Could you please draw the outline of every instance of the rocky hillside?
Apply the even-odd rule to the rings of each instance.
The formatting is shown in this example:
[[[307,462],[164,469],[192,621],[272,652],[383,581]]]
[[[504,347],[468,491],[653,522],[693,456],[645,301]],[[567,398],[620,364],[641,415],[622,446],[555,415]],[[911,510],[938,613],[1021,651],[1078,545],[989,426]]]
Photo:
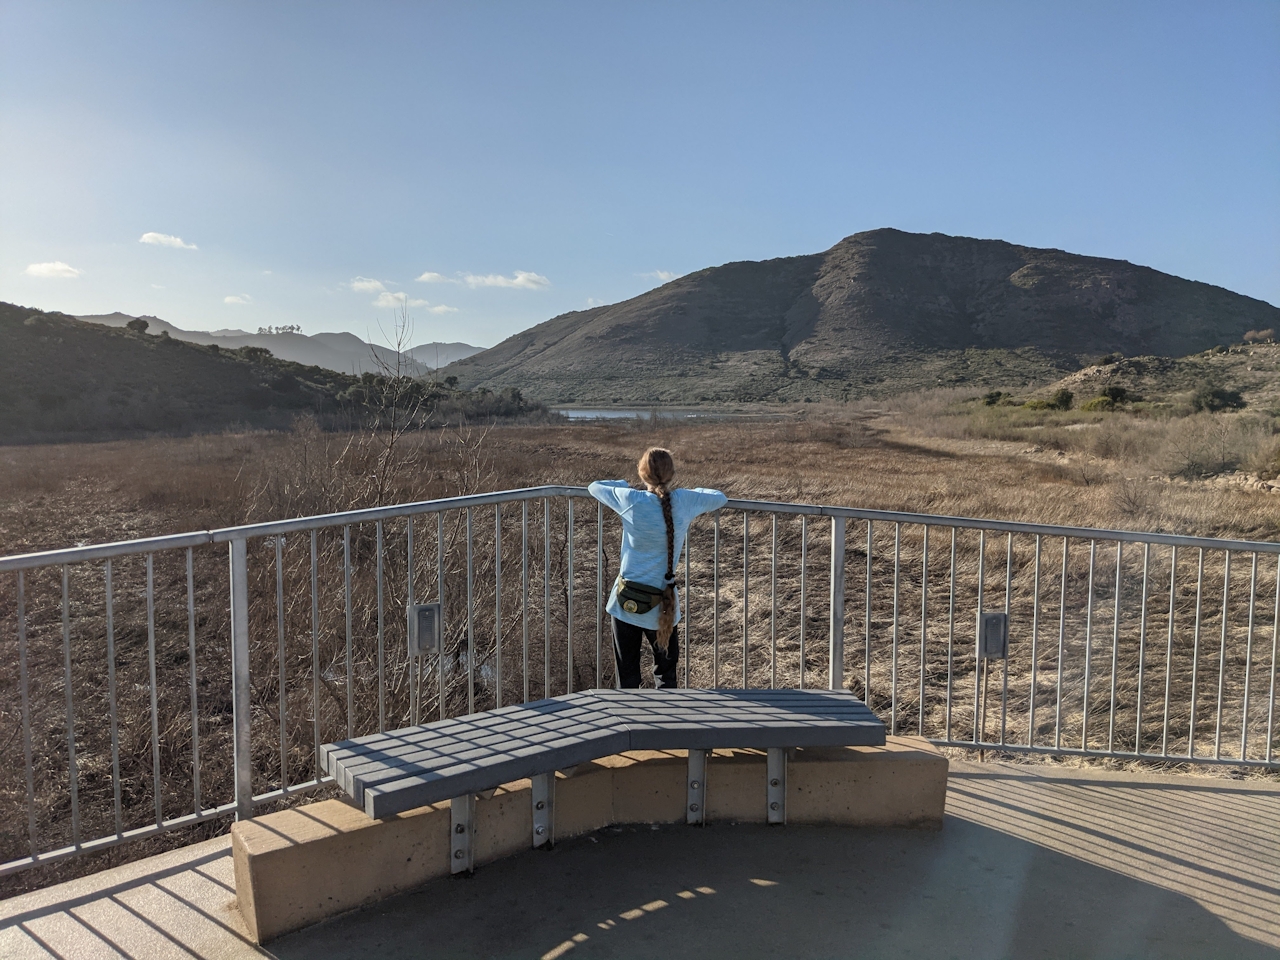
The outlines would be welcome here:
[[[1111,353],[1180,356],[1239,341],[1247,330],[1280,327],[1280,310],[1268,303],[1129,263],[986,240],[883,229],[853,235],[823,253],[758,262],[731,263],[690,274],[626,302],[558,316],[447,368],[464,386],[497,389],[514,386],[535,397],[558,402],[635,403],[847,398],[943,385],[1047,382]]]
[[[340,409],[339,394],[356,382],[354,378],[315,366],[304,366],[272,358],[265,350],[249,348],[235,351],[183,342],[164,333],[157,335],[81,321],[69,316],[0,302],[0,442],[96,438],[152,432],[183,433],[223,429],[235,425],[286,427],[299,412],[331,413]]]
[[[118,312],[110,314],[80,315],[76,319],[122,329],[137,318],[146,321],[148,334],[168,333],[173,339],[231,350],[247,347],[265,348],[280,359],[309,366],[317,366],[347,374],[382,373],[398,370],[406,375],[422,376],[435,366],[434,356],[439,353],[442,365],[478,352],[480,348],[461,343],[430,343],[408,350],[398,357],[396,351],[369,343],[348,332],[306,335],[293,328],[272,328],[254,333],[241,330],[219,330],[211,332],[185,330],[154,316],[135,317]]]

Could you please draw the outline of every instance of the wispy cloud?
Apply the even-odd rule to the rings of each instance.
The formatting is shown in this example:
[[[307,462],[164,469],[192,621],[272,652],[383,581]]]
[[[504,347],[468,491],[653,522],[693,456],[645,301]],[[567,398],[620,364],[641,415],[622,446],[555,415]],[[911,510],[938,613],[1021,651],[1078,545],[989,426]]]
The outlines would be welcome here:
[[[180,237],[156,232],[146,232],[139,238],[139,242],[144,244],[164,246],[181,249],[195,250],[199,248],[195,245],[184,242]]]
[[[160,290],[166,289],[163,285],[154,284],[154,283],[150,285],[153,289]]]
[[[598,305],[602,305],[604,301],[599,300],[593,297],[588,297],[586,301],[587,307],[590,308]]]
[[[407,294],[400,292],[391,292],[383,290],[373,302],[374,307],[385,308],[397,308],[402,306],[419,307],[426,307],[430,303],[426,300],[409,298]]]
[[[470,288],[492,287],[526,289],[541,289],[551,286],[548,278],[533,272],[523,271],[516,271],[511,277],[495,274],[483,275],[465,274],[462,279]]]
[[[459,312],[457,308],[445,305],[437,305],[429,307],[428,312],[436,314],[441,314]]]
[[[239,295],[231,295],[224,298],[224,303],[230,305],[249,305],[252,301],[252,297],[247,294],[241,294]]]
[[[661,283],[667,283],[683,275],[674,272],[663,270],[656,270],[650,272],[639,274],[640,277],[655,280]]]
[[[459,273],[455,278],[433,271],[426,271],[416,278],[417,282],[431,283],[464,284],[473,289],[488,287],[520,289],[541,289],[551,286],[549,279],[537,273],[528,271],[516,271],[510,276],[495,274],[482,275],[471,273]]]
[[[82,271],[62,261],[35,263],[27,266],[24,273],[29,276],[44,279],[66,279],[79,277]]]
[[[385,285],[380,281],[376,279],[363,277],[356,277],[346,285],[353,291],[358,292],[381,292],[386,290]]]

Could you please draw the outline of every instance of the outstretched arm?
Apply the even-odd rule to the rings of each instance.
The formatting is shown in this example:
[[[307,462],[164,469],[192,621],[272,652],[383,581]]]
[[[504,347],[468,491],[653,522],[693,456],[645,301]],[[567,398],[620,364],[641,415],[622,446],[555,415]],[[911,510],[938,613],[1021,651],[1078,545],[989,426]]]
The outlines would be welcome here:
[[[591,495],[617,513],[621,513],[626,508],[623,499],[624,491],[631,489],[627,480],[611,480],[609,481],[595,481],[588,486],[588,490]]]
[[[689,492],[695,495],[693,502],[694,516],[720,509],[726,504],[727,498],[725,494],[717,490],[702,488],[694,488]]]

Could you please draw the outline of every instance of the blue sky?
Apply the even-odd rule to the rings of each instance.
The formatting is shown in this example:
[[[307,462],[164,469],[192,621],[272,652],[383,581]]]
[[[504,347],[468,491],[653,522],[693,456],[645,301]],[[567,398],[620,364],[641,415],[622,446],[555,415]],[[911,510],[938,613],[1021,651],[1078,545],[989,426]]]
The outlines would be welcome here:
[[[880,227],[994,238],[1134,261],[1280,304],[1280,2],[1218,2],[512,3],[6,3],[0,17],[0,300],[71,312],[151,313],[193,330],[300,323],[306,333],[341,329],[376,338],[402,300],[415,320],[414,340],[464,340],[485,346],[561,312],[634,296],[672,276],[723,262],[816,252],[857,231]]]

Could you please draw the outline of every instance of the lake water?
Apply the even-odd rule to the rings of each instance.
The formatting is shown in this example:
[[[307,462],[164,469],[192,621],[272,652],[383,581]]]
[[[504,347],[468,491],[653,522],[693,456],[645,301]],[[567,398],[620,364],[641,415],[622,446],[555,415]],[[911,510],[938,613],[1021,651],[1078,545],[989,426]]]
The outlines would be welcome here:
[[[559,413],[571,420],[594,420],[642,418],[657,417],[667,419],[722,418],[733,414],[703,409],[677,408],[660,407],[638,408],[608,407],[610,408],[553,408]]]

